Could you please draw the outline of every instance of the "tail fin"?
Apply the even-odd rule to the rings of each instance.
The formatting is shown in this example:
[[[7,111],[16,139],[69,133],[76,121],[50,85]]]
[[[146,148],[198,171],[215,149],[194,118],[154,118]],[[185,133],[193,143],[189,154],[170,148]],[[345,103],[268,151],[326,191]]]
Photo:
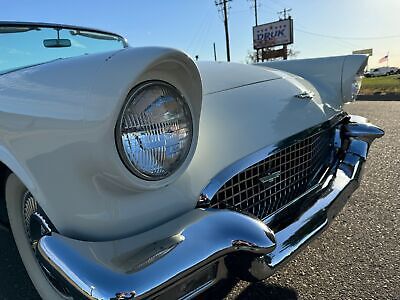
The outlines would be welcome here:
[[[355,82],[362,74],[368,60],[368,56],[364,55],[349,55],[342,56],[319,58],[281,61],[277,61],[255,64],[259,66],[274,68],[294,74],[304,78],[312,83],[320,93],[322,98],[328,102],[332,101],[340,105],[347,102],[355,100],[353,94],[355,87]],[[342,103],[337,103],[339,101]]]

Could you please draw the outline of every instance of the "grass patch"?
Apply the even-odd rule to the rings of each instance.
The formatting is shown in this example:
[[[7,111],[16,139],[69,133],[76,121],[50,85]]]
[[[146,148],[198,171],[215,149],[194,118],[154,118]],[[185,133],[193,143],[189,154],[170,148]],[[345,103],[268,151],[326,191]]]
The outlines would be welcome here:
[[[386,93],[400,93],[400,75],[392,75],[390,76],[385,76],[369,78],[363,78],[360,94],[364,94],[369,95],[367,94]]]

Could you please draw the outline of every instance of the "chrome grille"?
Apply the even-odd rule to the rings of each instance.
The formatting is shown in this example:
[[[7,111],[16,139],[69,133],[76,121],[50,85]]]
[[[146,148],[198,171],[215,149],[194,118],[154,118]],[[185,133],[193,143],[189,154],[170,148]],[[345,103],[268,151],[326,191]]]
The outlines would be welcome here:
[[[222,209],[226,208],[249,213],[261,219],[263,219],[289,203],[303,194],[312,187],[316,185],[324,172],[333,158],[333,141],[334,131],[332,129],[313,134],[303,139],[299,140],[288,146],[278,150],[263,160],[249,167],[233,177],[224,184],[218,191],[211,200],[211,207]]]

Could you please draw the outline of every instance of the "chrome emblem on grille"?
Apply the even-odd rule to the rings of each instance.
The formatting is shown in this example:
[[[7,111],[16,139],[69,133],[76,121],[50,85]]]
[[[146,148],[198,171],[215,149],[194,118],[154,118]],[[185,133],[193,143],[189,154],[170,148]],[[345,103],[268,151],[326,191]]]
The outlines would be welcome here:
[[[281,174],[281,171],[275,171],[277,172],[269,173],[267,175],[260,178],[259,177],[259,181],[263,184],[271,183],[275,181]]]

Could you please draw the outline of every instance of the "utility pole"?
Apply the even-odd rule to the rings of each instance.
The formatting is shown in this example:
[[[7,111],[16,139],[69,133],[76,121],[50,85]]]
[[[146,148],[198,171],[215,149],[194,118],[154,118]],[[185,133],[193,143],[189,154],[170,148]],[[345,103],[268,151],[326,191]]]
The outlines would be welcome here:
[[[217,61],[217,60],[216,45],[214,41],[213,45],[214,53],[214,60]]]
[[[230,52],[229,37],[228,22],[227,3],[233,1],[231,0],[215,0],[215,4],[219,9],[219,11],[222,11],[224,24],[225,30],[226,45],[227,61],[230,62]],[[222,9],[221,7],[222,5]]]
[[[258,7],[257,0],[247,0],[253,2],[254,8],[255,22],[255,26],[258,26]],[[259,59],[259,53],[258,48],[257,50],[255,50],[256,56],[256,60],[258,63]]]
[[[292,10],[291,8],[289,9],[284,8],[284,10],[279,12],[278,13],[279,16],[282,16],[283,13],[283,18],[285,21],[288,17],[289,19],[291,18],[289,14],[288,13]],[[287,60],[288,56],[288,49],[287,45],[283,45],[284,56],[283,57],[284,60]],[[281,20],[281,17],[280,18]]]
[[[257,0],[248,0],[254,3],[254,7],[255,19],[255,26],[258,26],[258,7]]]

